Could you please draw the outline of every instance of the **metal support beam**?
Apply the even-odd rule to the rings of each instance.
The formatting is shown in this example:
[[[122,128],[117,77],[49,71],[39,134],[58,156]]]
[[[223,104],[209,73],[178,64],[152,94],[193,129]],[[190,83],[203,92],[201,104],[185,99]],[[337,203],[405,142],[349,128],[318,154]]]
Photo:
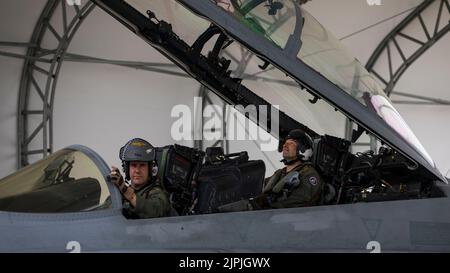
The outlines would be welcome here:
[[[366,69],[376,77],[385,86],[384,91],[389,96],[393,94],[400,96],[423,100],[422,101],[400,100],[392,101],[397,104],[422,105],[449,105],[448,101],[398,92],[393,91],[400,78],[407,69],[424,53],[446,34],[450,29],[450,21],[445,25],[441,25],[440,22],[443,12],[448,12],[450,15],[450,9],[443,10],[444,3],[448,8],[448,0],[425,0],[416,8],[396,27],[388,34],[378,46],[370,58],[366,65]],[[418,21],[421,26],[421,30],[426,38],[426,42],[418,38],[404,33],[406,27]],[[431,14],[436,14],[436,18],[426,18],[435,20],[434,25],[434,30],[432,31],[426,27],[425,21],[422,15],[425,11]],[[405,43],[400,43],[401,39],[405,39],[419,46],[420,47],[408,56],[405,53]],[[383,70],[387,76],[383,77],[381,72],[375,70],[375,67],[381,59],[382,53],[386,53],[387,58],[387,62]],[[372,150],[377,149],[377,143],[375,138],[371,136],[370,143],[360,143],[359,146],[370,146]],[[393,54],[398,54],[402,62],[398,67],[394,67],[393,58]],[[347,138],[351,133],[349,124],[346,129]],[[428,12],[433,9],[437,10],[433,12]]]
[[[41,153],[45,156],[53,151],[53,104],[56,86],[61,66],[64,61],[116,65],[182,77],[188,77],[185,73],[170,70],[175,66],[171,64],[113,60],[92,57],[83,55],[68,53],[67,48],[79,27],[95,6],[91,1],[87,1],[84,6],[67,6],[65,0],[48,0],[37,22],[31,39],[29,43],[20,42],[0,41],[0,46],[9,47],[27,47],[26,55],[3,51],[0,51],[0,55],[25,60],[22,72],[19,93],[17,128],[18,143],[17,148],[17,163],[18,169],[29,164],[29,155],[37,155]],[[42,102],[42,109],[29,109],[31,95],[38,95]],[[48,33],[56,43],[52,49],[42,48],[42,42]],[[279,27],[289,18],[289,14],[281,14],[278,24],[273,25],[271,31],[275,31]],[[241,63],[238,73],[244,73],[245,68],[252,56],[248,56]],[[216,144],[222,146],[227,153],[229,143],[225,140]],[[272,81],[272,79],[266,79],[253,75],[246,75],[241,76],[256,79],[260,78],[265,81]],[[49,22],[61,22],[62,27],[58,27]],[[39,121],[30,118],[30,116],[40,116]],[[51,20],[56,16],[60,16],[63,20]],[[202,143],[197,141],[196,146],[202,146]],[[223,118],[224,125],[226,129],[226,119]],[[38,141],[37,137],[42,137],[42,141]],[[203,92],[204,96],[208,97],[207,92]],[[62,33],[57,30],[62,28]]]
[[[410,94],[402,92],[396,91],[392,91],[391,94],[403,97],[406,97],[420,100],[422,101],[414,101],[410,100],[406,101],[397,101],[393,100],[393,102],[405,104],[419,104],[440,105],[450,105],[450,101],[448,100],[441,99],[418,95]]]
[[[441,24],[441,18],[444,12],[450,14],[449,5],[449,0],[425,0],[413,11],[396,27],[386,36],[373,53],[366,65],[367,70],[377,77],[385,86],[385,93],[390,96],[403,73],[424,53],[445,35],[450,29],[450,21],[445,24]],[[406,34],[405,29],[410,25],[418,21],[422,29],[416,35],[422,32],[426,38],[425,42],[419,38]],[[388,71],[388,79],[382,77],[380,71],[376,71],[375,68],[384,52],[387,53],[388,62],[387,63],[388,67],[382,70]],[[405,43],[399,43],[401,37],[419,46],[415,51],[408,56],[405,55],[406,49],[404,51]],[[427,17],[428,21],[433,20],[434,30],[429,30],[422,15],[426,12],[437,16],[433,18]],[[392,61],[394,52],[398,53],[401,58],[402,62],[398,67],[393,67]],[[393,52],[391,46],[394,45],[396,50]],[[444,5],[448,8],[444,9]]]
[[[204,139],[203,133],[208,130],[204,128],[205,120],[203,113],[206,107],[214,105],[214,101],[218,101],[213,97],[217,98],[217,96],[202,85],[200,86],[198,95],[201,99],[202,105],[197,110],[194,116],[194,123],[193,130],[197,130],[202,139],[194,139],[194,147],[198,149],[203,150],[207,148],[207,146],[214,147],[222,147],[225,153],[229,153],[229,143],[226,136],[227,121],[226,110],[226,104],[221,101],[221,113],[216,111],[215,114],[222,122],[222,129],[223,133],[222,138],[216,141],[212,145],[208,145]],[[194,136],[197,135],[194,131]],[[210,133],[212,131],[209,128]]]
[[[67,53],[67,48],[80,25],[94,7],[93,3],[89,1],[83,6],[66,7],[66,0],[48,0],[35,28],[30,43],[0,42],[0,46],[26,47],[28,52],[24,55],[0,51],[0,55],[24,59],[25,61],[23,69],[19,94],[18,117],[18,168],[29,164],[28,156],[34,154],[41,154],[45,156],[53,151],[53,103],[56,84],[62,62],[65,61],[112,64],[155,72],[169,74],[182,77],[187,77],[184,73],[169,70],[173,65],[167,64],[136,62],[101,59],[92,57]],[[418,7],[384,39],[370,59],[366,67],[386,85],[386,93],[390,95],[397,81],[410,65],[445,34],[449,31],[450,25],[440,26],[440,19],[443,12],[450,12],[448,0],[426,0]],[[433,31],[427,29],[424,20],[421,15],[424,10],[430,7],[432,2],[440,1],[439,9]],[[402,32],[408,24],[418,19],[427,38],[425,42]],[[384,79],[373,69],[381,54],[386,50],[388,54],[388,61],[389,79]],[[406,56],[398,40],[399,36],[419,44],[420,48],[410,56]],[[256,74],[247,76],[244,72],[246,66],[252,57],[244,56],[242,60],[234,60],[240,64],[236,72],[244,78],[253,79],[260,78]],[[30,95],[34,91],[42,100],[42,110],[28,110]],[[46,33],[52,35],[57,44],[54,49],[44,49],[40,46]],[[400,67],[394,68],[392,62],[392,43],[404,62]],[[56,27],[50,24],[52,16],[62,16],[63,33],[58,32]],[[33,149],[28,145],[42,131],[42,149]],[[423,99],[430,103],[449,105],[447,101],[429,98],[417,98]],[[36,124],[30,124],[29,115],[42,116],[42,120]],[[284,25],[284,13],[273,26],[273,30]],[[46,79],[44,84],[36,80],[37,72],[41,73]],[[207,90],[200,90],[200,97],[207,101]],[[45,63],[50,64],[49,69],[35,63]],[[220,143],[225,151],[229,150],[227,143]],[[202,148],[203,143],[196,141],[195,146]],[[68,9],[74,8],[74,15],[69,15]],[[398,96],[400,92],[395,92]]]
[[[85,63],[106,64],[122,66],[140,70],[144,70],[157,73],[161,73],[180,77],[189,78],[189,76],[184,72],[177,72],[179,70],[177,66],[171,63],[163,63],[141,62],[133,61],[115,60],[98,58],[79,54],[66,53],[62,60],[63,61],[76,62]],[[175,68],[176,71],[168,69]]]
[[[26,43],[16,42],[12,42],[0,41],[0,46],[13,47],[28,47],[28,48],[32,47],[36,47],[36,44]]]
[[[76,11],[75,15],[70,16],[65,0],[48,0],[38,20],[29,43],[0,42],[1,46],[16,46],[27,47],[27,51],[25,55],[15,54],[0,52],[1,55],[24,59],[19,92],[18,110],[17,133],[18,140],[17,149],[17,162],[18,168],[29,165],[29,155],[40,155],[45,156],[53,151],[53,104],[56,86],[63,58],[72,39],[85,18],[94,9],[95,5],[91,1],[87,1],[82,7],[74,7]],[[42,109],[29,110],[31,94],[37,94],[42,99]],[[43,49],[41,45],[47,34],[52,35],[55,39],[56,43],[53,50],[49,50]],[[50,20],[55,16],[61,16],[63,20],[63,32],[58,32],[56,27],[49,23],[57,20]],[[41,117],[38,121],[28,118],[32,115]],[[34,141],[38,136],[42,137],[42,141]],[[46,66],[42,66],[45,62]]]

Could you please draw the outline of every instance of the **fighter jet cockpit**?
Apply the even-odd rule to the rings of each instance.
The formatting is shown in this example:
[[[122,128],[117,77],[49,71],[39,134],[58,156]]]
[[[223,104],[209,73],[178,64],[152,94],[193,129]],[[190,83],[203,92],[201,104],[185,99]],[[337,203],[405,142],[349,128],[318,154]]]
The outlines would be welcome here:
[[[448,214],[450,189],[449,183],[382,89],[383,77],[373,77],[346,49],[339,40],[307,11],[308,0],[92,0],[88,2],[103,10],[154,48],[185,72],[179,74],[196,80],[192,86],[200,87],[233,111],[229,118],[243,121],[258,134],[263,130],[263,138],[250,138],[257,145],[256,154],[245,144],[223,147],[208,144],[200,145],[192,138],[192,145],[172,139],[153,147],[158,168],[150,168],[169,195],[170,204],[176,213],[166,217],[130,219],[123,212],[123,193],[108,179],[111,163],[82,143],[54,152],[0,180],[0,252],[22,251],[29,252],[63,251],[188,252],[231,251],[246,252],[365,251],[376,245],[384,251],[450,251]],[[243,209],[227,210],[245,199],[249,205],[264,189],[265,181],[274,171],[283,168],[280,152],[293,129],[301,129],[311,142],[307,159],[320,176],[320,200],[313,205],[281,207],[249,207]],[[227,119],[226,136],[239,136],[238,124]],[[184,98],[169,97],[177,104]],[[164,134],[152,126],[152,134]],[[285,183],[301,183],[297,177]],[[65,1],[49,1],[48,5],[58,2],[64,7]],[[318,186],[316,177],[308,182]],[[182,86],[177,92],[185,91]]]
[[[0,210],[14,212],[41,213],[63,213],[72,212],[91,211],[110,208],[111,204],[110,192],[105,179],[95,162],[85,153],[88,150],[81,148],[78,150],[74,148],[66,148],[55,153],[1,180],[0,187]]]
[[[377,79],[364,68],[327,29],[301,6],[307,1],[218,0],[204,1],[169,1],[127,0],[125,4],[109,4],[105,1],[96,1],[103,8],[211,90],[225,102],[238,107],[241,113],[281,141],[290,129],[301,128],[313,138],[315,143],[313,161],[315,166],[327,182],[323,204],[332,204],[413,199],[446,196],[436,185],[444,185],[448,182],[437,169],[434,162],[383,91]],[[258,108],[250,109],[252,105],[274,107],[278,109],[276,117],[273,113],[261,113]],[[261,114],[271,121],[279,120],[273,124],[260,122]],[[246,151],[233,151],[234,154]]]
[[[100,1],[95,2],[216,94],[223,102],[232,105],[246,117],[271,134],[274,139],[282,140],[290,130],[300,128],[310,135],[314,142],[312,162],[326,182],[321,205],[331,205],[364,202],[415,199],[446,196],[439,186],[447,183],[424,148],[385,94],[377,81],[344,47],[333,35],[301,6],[305,1],[220,0],[202,1],[146,0]],[[211,213],[216,212],[219,206],[257,195],[262,190],[266,167],[262,158],[250,158],[245,150],[233,151],[229,155],[215,146],[201,150],[174,144],[159,149],[160,176],[171,196],[172,204],[180,215]],[[83,154],[69,149],[58,152],[36,165],[29,166],[13,176],[0,182],[0,209],[8,211],[25,211],[48,212],[87,210],[105,208],[110,205],[110,195],[105,178]],[[25,198],[50,200],[38,206],[33,202],[22,202]],[[265,106],[276,110],[262,113],[257,106]]]

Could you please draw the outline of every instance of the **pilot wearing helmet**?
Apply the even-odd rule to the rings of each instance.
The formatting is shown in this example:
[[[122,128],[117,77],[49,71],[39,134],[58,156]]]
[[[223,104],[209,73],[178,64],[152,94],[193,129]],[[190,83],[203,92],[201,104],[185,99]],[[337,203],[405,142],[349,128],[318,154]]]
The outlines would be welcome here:
[[[138,138],[134,138],[126,143],[120,150],[119,155],[122,162],[123,171],[125,174],[125,179],[131,182],[129,186],[125,182],[118,168],[113,166],[109,175],[110,179],[119,189],[123,197],[123,212],[126,217],[132,219],[161,217],[166,216],[170,216],[171,207],[168,194],[163,188],[157,176],[158,169],[155,150],[153,146],[145,140]]]
[[[310,161],[313,154],[312,147],[312,140],[305,132],[299,129],[293,129],[282,142],[282,154],[283,158],[282,162],[287,166],[278,170],[270,177],[265,179],[264,183],[263,194],[260,195],[250,200],[251,209],[278,208],[287,208],[317,205],[321,198],[322,184],[322,180]]]

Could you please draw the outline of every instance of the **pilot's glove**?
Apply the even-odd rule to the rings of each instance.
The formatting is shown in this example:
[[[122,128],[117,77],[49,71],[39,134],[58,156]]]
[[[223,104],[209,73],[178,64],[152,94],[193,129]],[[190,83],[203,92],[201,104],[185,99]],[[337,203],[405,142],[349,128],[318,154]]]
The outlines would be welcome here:
[[[271,196],[267,194],[261,194],[249,200],[249,201],[252,206],[254,210],[267,209],[271,207]]]
[[[120,172],[116,167],[112,167],[110,174],[108,176],[108,180],[115,184],[119,189],[121,193],[124,193],[127,189],[128,188],[124,181],[123,177]]]

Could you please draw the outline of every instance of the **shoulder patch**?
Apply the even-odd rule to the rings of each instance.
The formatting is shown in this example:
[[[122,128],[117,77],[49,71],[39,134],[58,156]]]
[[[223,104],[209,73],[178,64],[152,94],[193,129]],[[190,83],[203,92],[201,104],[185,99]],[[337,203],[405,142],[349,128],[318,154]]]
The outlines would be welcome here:
[[[316,186],[318,182],[316,177],[315,176],[311,176],[308,181],[309,181],[309,182],[312,186]]]

